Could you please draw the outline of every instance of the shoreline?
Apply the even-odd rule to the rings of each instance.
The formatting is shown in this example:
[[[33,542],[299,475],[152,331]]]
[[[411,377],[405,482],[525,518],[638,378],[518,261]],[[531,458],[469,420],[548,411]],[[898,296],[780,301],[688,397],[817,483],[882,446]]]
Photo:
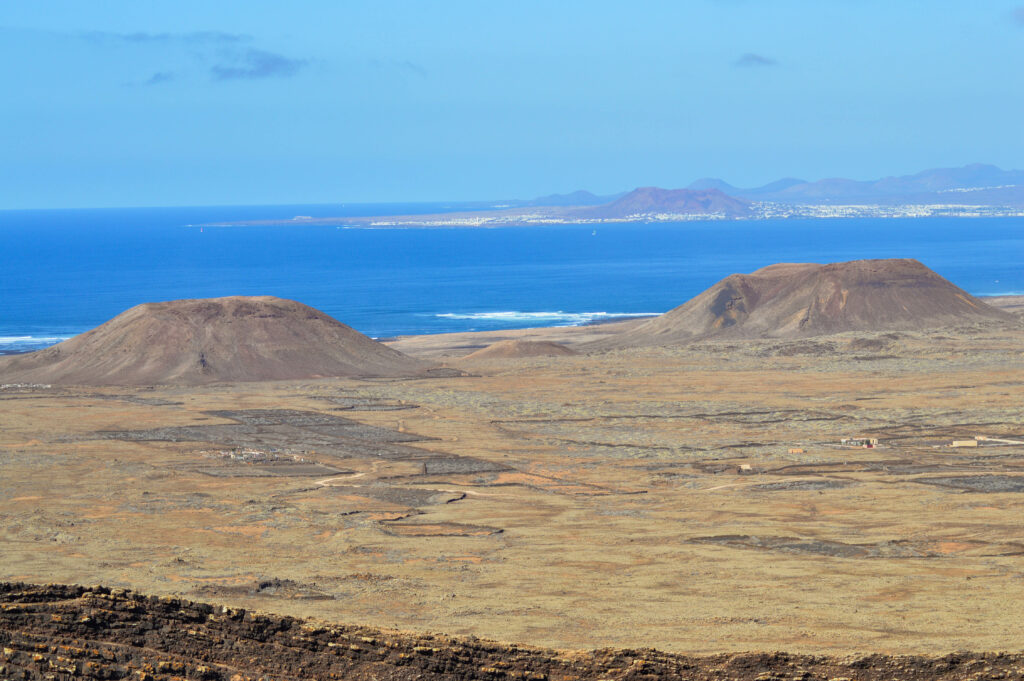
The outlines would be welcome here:
[[[627,315],[608,317],[571,325],[558,324],[529,326],[482,330],[456,330],[422,334],[397,334],[373,339],[386,345],[407,344],[414,339],[437,339],[457,337],[471,337],[489,338],[491,342],[513,338],[529,338],[542,335],[546,340],[552,336],[565,335],[570,336],[598,330],[616,332],[616,325],[634,325],[659,316],[655,314],[637,316]],[[982,295],[974,296],[992,306],[1012,313],[1024,315],[1024,294],[1018,295]],[[0,349],[0,357],[27,354],[47,349],[58,343],[47,346],[28,350],[10,349]]]
[[[564,207],[540,209],[527,212],[520,209],[465,211],[446,213],[399,215],[311,217],[305,216],[277,219],[210,222],[186,226],[191,227],[248,227],[297,225],[330,226],[346,229],[468,229],[516,227],[626,225],[631,224],[665,224],[691,222],[744,222],[772,220],[853,219],[859,218],[894,219],[911,219],[945,217],[958,218],[1001,218],[1024,217],[1024,207],[962,204],[762,204],[755,204],[750,214],[646,212],[622,216],[590,217],[572,215],[570,211],[592,207]]]

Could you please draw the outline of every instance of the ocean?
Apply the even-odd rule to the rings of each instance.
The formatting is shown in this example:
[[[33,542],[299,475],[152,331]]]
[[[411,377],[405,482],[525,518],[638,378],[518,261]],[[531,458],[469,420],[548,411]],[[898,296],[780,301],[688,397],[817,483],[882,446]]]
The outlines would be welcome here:
[[[362,204],[347,205],[0,211],[0,353],[39,349],[94,327],[139,302],[234,295],[274,295],[304,302],[373,337],[585,323],[621,316],[660,313],[677,306],[730,273],[750,271],[775,262],[827,262],[866,258],[911,257],[919,260],[974,295],[1024,294],[1024,218],[819,219],[764,221],[727,221],[476,229],[350,229],[303,224],[249,227],[198,227],[202,223],[315,216],[423,213],[466,208],[468,204]]]

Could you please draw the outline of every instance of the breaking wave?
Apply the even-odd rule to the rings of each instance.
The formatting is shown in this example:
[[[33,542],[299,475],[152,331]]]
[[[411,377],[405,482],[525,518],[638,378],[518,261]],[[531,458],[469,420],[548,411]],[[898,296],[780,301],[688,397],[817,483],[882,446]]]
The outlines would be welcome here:
[[[74,337],[71,335],[13,335],[11,336],[0,336],[0,354],[34,351],[48,347]]]
[[[606,312],[602,311],[588,312],[545,311],[541,312],[506,311],[495,311],[491,312],[461,313],[442,313],[434,316],[445,319],[478,321],[508,324],[523,323],[553,325],[577,326],[599,321],[622,318],[654,316],[661,313],[655,312],[629,313]]]

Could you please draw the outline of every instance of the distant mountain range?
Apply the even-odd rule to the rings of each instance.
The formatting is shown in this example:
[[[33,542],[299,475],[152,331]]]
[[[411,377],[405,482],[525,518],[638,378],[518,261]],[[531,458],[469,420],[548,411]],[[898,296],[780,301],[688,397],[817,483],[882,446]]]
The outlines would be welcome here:
[[[696,191],[715,189],[733,197],[754,201],[766,201],[795,204],[847,204],[851,205],[874,204],[962,204],[996,206],[1024,206],[1024,170],[1003,170],[993,165],[973,164],[957,168],[943,168],[926,170],[912,175],[888,177],[877,180],[861,181],[839,178],[831,178],[810,182],[794,178],[785,178],[756,188],[738,188],[718,178],[702,178],[690,184],[687,188]]]
[[[553,206],[563,207],[598,206],[610,210],[635,208],[634,212],[724,212],[732,217],[742,212],[737,203],[728,204],[719,198],[682,194],[687,190],[700,193],[714,190],[728,197],[754,202],[772,202],[797,205],[818,204],[855,205],[944,204],[1024,207],[1024,170],[1003,170],[993,165],[972,164],[961,167],[929,169],[915,174],[863,181],[840,178],[830,178],[812,181],[795,178],[783,178],[759,187],[747,188],[737,187],[720,178],[700,178],[681,190],[642,188],[620,194],[599,196],[584,190],[540,197],[530,200],[508,201],[506,207]],[[724,210],[701,210],[700,201],[719,205]]]
[[[517,199],[498,202],[501,207],[510,208],[537,207],[559,207],[582,206],[593,206],[606,204],[623,196],[626,192],[609,195],[597,195],[585,190],[579,190],[563,194],[552,194],[527,200]]]
[[[601,196],[582,190],[531,199],[464,205],[457,211],[428,214],[326,217],[216,223],[210,225],[256,225],[301,222],[307,225],[319,224],[358,227],[492,227],[510,225],[575,224],[645,222],[676,222],[685,220],[827,218],[991,217],[1024,216],[1024,170],[1003,170],[993,165],[973,164],[958,168],[931,169],[916,174],[866,181],[832,178],[812,182],[788,177],[756,188],[738,188],[718,178],[702,178],[681,189],[642,187],[621,194]]]
[[[572,212],[573,217],[584,218],[619,219],[634,216],[712,214],[730,218],[746,217],[750,215],[750,207],[747,201],[729,196],[716,188],[702,190],[686,189],[667,190],[655,187],[643,187],[634,190],[609,203],[588,208],[579,208]]]

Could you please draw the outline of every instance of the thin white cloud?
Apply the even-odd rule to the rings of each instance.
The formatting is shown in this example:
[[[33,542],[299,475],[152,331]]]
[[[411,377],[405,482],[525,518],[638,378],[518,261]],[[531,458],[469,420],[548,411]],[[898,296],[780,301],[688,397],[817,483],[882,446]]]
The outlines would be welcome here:
[[[263,50],[250,49],[240,53],[227,55],[227,61],[210,67],[210,73],[214,80],[221,81],[248,79],[260,79],[278,77],[290,77],[295,75],[308,64],[308,60],[290,58],[283,55]]]
[[[774,59],[758,54],[749,52],[740,56],[737,60],[733,62],[733,65],[739,67],[766,67],[775,66],[779,63]]]
[[[167,72],[163,71],[154,73],[142,84],[149,86],[162,84],[170,82],[175,79],[175,74],[172,72]]]
[[[251,36],[240,34],[217,31],[199,31],[179,33],[120,32],[98,31],[88,31],[75,34],[91,42],[100,43],[159,44],[208,45],[218,45],[233,44],[252,41]]]

